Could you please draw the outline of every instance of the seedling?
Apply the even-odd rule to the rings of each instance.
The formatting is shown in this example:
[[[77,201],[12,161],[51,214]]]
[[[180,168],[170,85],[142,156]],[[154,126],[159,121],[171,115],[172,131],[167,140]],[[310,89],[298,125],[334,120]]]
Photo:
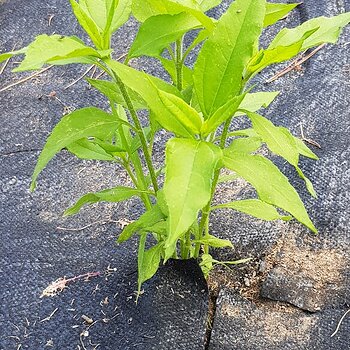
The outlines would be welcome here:
[[[105,111],[95,107],[82,108],[63,117],[49,136],[34,171],[31,189],[34,190],[38,175],[58,152],[65,149],[80,158],[112,162],[123,166],[133,183],[133,187],[116,187],[99,192],[85,194],[64,215],[77,214],[83,206],[103,201],[118,202],[137,196],[142,200],[146,211],[138,219],[125,227],[118,238],[120,244],[137,234],[139,243],[138,258],[138,287],[155,274],[160,264],[170,259],[201,259],[201,266],[206,275],[217,262],[210,256],[210,248],[232,247],[231,242],[211,235],[209,231],[210,214],[214,211],[229,208],[265,220],[297,220],[312,231],[317,232],[297,192],[278,168],[258,150],[267,145],[272,153],[283,158],[295,168],[312,196],[317,197],[314,188],[299,166],[300,155],[314,159],[318,158],[302,141],[291,134],[286,128],[278,126],[256,112],[267,107],[279,92],[257,92],[251,81],[254,76],[269,66],[291,59],[300,53],[324,43],[335,43],[343,27],[350,22],[350,12],[331,18],[322,17],[313,19],[295,28],[281,30],[266,48],[261,47],[259,40],[264,28],[273,25],[299,4],[274,4],[261,0],[238,0],[232,3],[224,15],[218,20],[208,17],[205,12],[219,4],[220,0],[82,0],[71,0],[72,9],[77,19],[92,41],[92,47],[75,37],[39,35],[29,46],[21,50],[0,55],[1,62],[15,55],[25,54],[25,58],[14,71],[39,70],[46,64],[61,65],[75,63],[95,65],[109,75],[109,80],[89,79],[89,83],[108,98],[111,110]],[[222,169],[229,169],[237,177],[244,179],[256,190],[257,198],[238,200],[213,206],[212,201],[217,185],[230,179],[221,176]],[[131,13],[140,23],[140,28],[123,64],[112,58],[111,37],[128,19]],[[132,67],[128,64],[141,56],[154,57],[169,74],[172,84]],[[172,135],[166,143],[164,167],[157,169],[152,160],[155,136],[162,128]],[[232,129],[232,119],[245,118],[251,122],[251,127],[243,130]],[[200,51],[192,69],[188,64],[188,55],[194,50]],[[148,125],[141,125],[139,113],[145,109],[148,113]],[[184,38],[189,32],[197,34],[190,45],[184,46]]]

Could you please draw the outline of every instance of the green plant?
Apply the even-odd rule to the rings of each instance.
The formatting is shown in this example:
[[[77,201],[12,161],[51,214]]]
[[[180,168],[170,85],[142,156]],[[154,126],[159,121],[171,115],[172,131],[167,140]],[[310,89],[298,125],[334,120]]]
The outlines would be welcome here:
[[[93,43],[93,47],[74,37],[40,35],[28,46],[21,50],[0,55],[0,62],[14,55],[25,54],[25,58],[14,71],[36,70],[45,64],[62,65],[73,63],[94,64],[109,75],[110,80],[89,80],[90,84],[101,92],[109,99],[111,111],[107,112],[94,107],[83,108],[63,117],[53,130],[40,156],[33,174],[32,191],[39,174],[56,153],[65,148],[79,158],[109,161],[123,166],[135,187],[118,187],[84,195],[64,215],[75,215],[84,205],[101,201],[118,202],[137,196],[143,201],[146,210],[139,219],[125,227],[118,239],[119,244],[138,234],[139,238],[138,265],[139,269],[138,286],[155,274],[161,262],[173,258],[202,258],[201,266],[206,275],[217,261],[210,256],[209,248],[232,247],[231,242],[212,236],[209,231],[209,216],[212,211],[229,208],[266,220],[289,220],[293,217],[313,231],[317,232],[298,194],[286,177],[270,160],[258,152],[264,144],[275,154],[282,157],[293,166],[303,179],[310,194],[316,196],[312,184],[299,167],[299,155],[317,159],[316,155],[299,139],[295,137],[285,128],[276,126],[255,111],[269,106],[279,92],[252,92],[251,79],[268,66],[288,60],[305,50],[323,43],[335,43],[343,27],[350,22],[350,14],[346,13],[330,18],[322,17],[311,20],[295,28],[281,30],[266,48],[260,48],[259,41],[263,28],[272,25],[285,16],[299,4],[274,4],[261,0],[238,0],[232,3],[225,14],[217,22],[204,13],[219,4],[221,0],[79,0],[70,0],[75,16]],[[256,191],[258,199],[240,200],[213,206],[212,199],[218,183],[231,180],[232,176],[220,176],[220,170],[228,168],[234,177],[244,178]],[[142,24],[123,64],[112,59],[111,37],[128,19],[131,12]],[[128,62],[140,56],[155,57],[172,78],[172,84],[129,66]],[[167,142],[164,167],[156,169],[152,157],[155,135],[162,128],[173,135]],[[243,118],[251,120],[252,128],[231,131],[232,118]],[[199,53],[193,69],[185,64],[187,56],[199,47]],[[189,32],[196,32],[195,40],[185,48],[182,39]],[[145,126],[140,123],[139,110],[148,110],[149,123]],[[146,249],[148,235],[153,236],[153,247]]]

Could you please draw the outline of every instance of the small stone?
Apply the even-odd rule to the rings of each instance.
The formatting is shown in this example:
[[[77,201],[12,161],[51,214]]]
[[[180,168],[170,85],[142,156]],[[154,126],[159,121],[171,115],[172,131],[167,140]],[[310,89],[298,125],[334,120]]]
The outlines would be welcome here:
[[[249,279],[246,277],[244,279],[244,283],[246,287],[250,287],[251,284]]]
[[[264,273],[266,270],[266,263],[265,261],[261,261],[260,265],[259,266],[259,271],[260,273]]]
[[[15,177],[11,179],[8,181],[9,186],[10,185],[15,185],[17,182],[17,178]]]

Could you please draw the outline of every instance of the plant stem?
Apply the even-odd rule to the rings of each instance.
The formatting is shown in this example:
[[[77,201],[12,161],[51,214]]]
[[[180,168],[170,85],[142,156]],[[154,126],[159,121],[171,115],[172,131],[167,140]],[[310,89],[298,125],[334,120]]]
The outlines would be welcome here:
[[[200,236],[204,233],[203,232],[205,228],[205,234],[208,235],[209,233],[209,223],[208,221],[210,213],[210,209],[212,201],[218,181],[220,174],[220,169],[219,169],[215,172],[213,181],[211,197],[208,203],[204,208],[202,212],[202,217],[199,226],[199,234]],[[226,143],[228,133],[231,122],[233,117],[230,117],[225,123],[221,138],[220,144],[220,148],[224,148]],[[205,245],[204,248],[204,252],[208,254],[209,248],[209,247]]]
[[[190,249],[191,241],[191,230],[189,230],[185,235],[184,240],[181,240],[180,242],[181,258],[185,260],[189,258]]]
[[[128,108],[134,123],[141,142],[142,148],[145,158],[145,159],[150,175],[154,191],[157,193],[159,189],[155,172],[152,162],[151,156],[149,152],[146,137],[142,128],[142,126],[139,120],[135,109],[128,93],[124,84],[118,76],[115,73],[114,75],[117,83],[119,87]]]
[[[177,79],[177,89],[180,91],[182,91],[183,87],[183,62],[182,58],[183,54],[183,39],[181,38],[176,41],[176,62],[175,60]]]
[[[123,146],[124,146],[134,166],[137,178],[136,179],[129,164],[125,161],[124,167],[136,187],[136,188],[140,189],[140,183],[142,183],[142,190],[147,190],[148,187],[145,181],[142,169],[142,165],[140,160],[136,152],[134,154],[132,151],[129,144],[124,132],[123,125],[120,125],[119,132]],[[145,193],[142,194],[142,199],[144,203],[147,210],[149,210],[152,206],[149,196]],[[110,103],[112,111],[115,116],[118,116],[114,103],[110,99]]]

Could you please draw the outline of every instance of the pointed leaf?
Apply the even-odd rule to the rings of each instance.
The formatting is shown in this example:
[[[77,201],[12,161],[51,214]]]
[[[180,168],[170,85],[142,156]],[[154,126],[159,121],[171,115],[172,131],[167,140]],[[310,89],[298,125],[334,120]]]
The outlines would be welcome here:
[[[247,93],[245,96],[239,107],[239,109],[243,110],[247,110],[251,112],[255,112],[262,108],[267,108],[275,99],[280,93],[279,91],[275,91],[273,92],[267,92]],[[236,116],[240,116],[245,115],[245,113],[240,111],[239,111],[234,115]]]
[[[315,153],[311,151],[309,147],[306,146],[304,142],[300,139],[296,137],[294,137],[296,144],[297,147],[300,154],[306,157],[316,160],[320,159],[319,158]]]
[[[68,151],[72,153],[76,156],[81,159],[87,159],[107,161],[115,161],[115,157],[109,153],[102,147],[97,143],[93,142],[95,141],[85,138],[72,143],[66,147]],[[125,151],[120,149],[119,152]]]
[[[170,258],[173,253],[177,241],[185,231],[187,231],[196,219],[199,211],[207,204],[211,196],[211,189],[212,179],[218,162],[221,158],[221,150],[214,145],[205,142],[186,139],[179,139],[175,138],[168,141],[166,148],[166,170],[164,188],[164,195],[169,211],[169,224],[168,229],[169,235],[165,243],[166,252],[165,259]]]
[[[127,108],[125,101],[119,88],[116,84],[110,81],[105,80],[93,79],[87,79],[87,81],[109,99],[119,105],[121,105],[125,108]],[[127,88],[128,94],[136,110],[147,109],[147,105],[145,101],[136,93],[132,89]]]
[[[122,243],[126,241],[132,237],[132,235],[146,228],[156,224],[164,220],[165,216],[157,204],[151,208],[151,209],[147,211],[142,215],[141,215],[139,219],[133,222],[126,226],[120,235],[117,241],[118,243]]]
[[[96,137],[102,139],[106,138],[114,133],[119,128],[119,123],[114,116],[94,107],[79,109],[62,118],[53,130],[46,143],[40,155],[33,174],[31,189],[35,189],[35,182],[40,172],[44,169],[47,164],[54,156],[58,152],[72,143],[85,137]]]
[[[108,8],[106,0],[80,0],[79,3],[80,8],[85,12],[98,27],[101,31],[101,32],[105,29],[107,22],[107,12]]]
[[[19,50],[5,53],[1,54],[0,55],[0,63],[9,59],[14,56],[23,54],[27,51],[27,47],[26,47]]]
[[[194,70],[194,83],[195,89],[202,111],[206,117],[213,115],[217,109],[223,105],[229,100],[240,94],[244,69],[253,54],[256,41],[261,32],[265,11],[265,1],[261,0],[236,0],[230,7],[217,23],[215,30],[204,44],[199,54]]]
[[[193,135],[200,134],[203,121],[201,117],[196,110],[189,105],[183,100],[176,96],[163,91],[158,89],[158,95],[164,109],[162,114],[160,110],[156,117],[159,124],[168,130],[173,132],[178,135],[186,137],[192,137]]]
[[[336,43],[343,27],[347,25],[350,21],[350,13],[348,12],[330,18],[322,17],[314,18],[294,28],[289,29],[285,28],[279,32],[270,44],[269,49],[275,48],[279,46],[289,46],[301,40],[305,33],[311,30],[318,29],[316,32],[304,41],[301,50],[305,50],[312,47],[325,43]]]
[[[265,50],[261,50],[250,62],[247,68],[246,75],[250,77],[250,78],[261,71],[265,68],[273,64],[282,62],[290,59],[298,54],[302,51],[304,41],[319,29],[315,28],[305,33],[300,40],[288,46],[278,46],[273,48],[269,48]]]
[[[302,3],[285,4],[283,3],[267,3],[266,6],[266,14],[264,22],[264,27],[270,26],[274,24],[281,19],[282,19],[286,18],[289,13],[290,12],[296,7]]]
[[[232,158],[225,154],[224,163],[226,167],[236,172],[256,189],[260,200],[280,208],[288,212],[312,231],[317,233],[317,230],[310,219],[302,202],[297,192],[289,182],[286,176],[282,174],[278,168],[269,160],[261,156],[256,155],[236,154]]]
[[[125,23],[127,22],[131,14],[132,0],[118,0],[117,3],[118,4],[116,10],[115,10],[111,25],[111,33],[115,32],[118,29]]]
[[[197,1],[201,8],[203,12],[205,12],[217,6],[222,3],[222,0],[197,0]]]
[[[285,220],[291,218],[289,217],[283,216],[279,214],[275,207],[260,200],[254,199],[250,199],[246,200],[242,200],[236,201],[215,206],[211,210],[223,209],[228,208],[233,209],[260,219],[267,221],[280,220],[280,219]]]
[[[201,8],[196,0],[161,0],[163,1],[155,0],[133,0],[132,9],[133,14],[139,21],[144,22],[148,18],[152,16],[163,14],[168,14],[172,15],[182,13],[180,12],[185,12],[191,15],[195,18],[207,29],[211,31],[214,29],[214,25],[213,20],[206,16],[203,12]]]
[[[162,15],[153,16],[147,19],[141,26],[135,40],[132,45],[128,55],[129,58],[137,57],[143,55],[156,57],[160,56],[162,52],[167,46],[183,36],[186,32],[199,26],[200,26],[200,22],[187,13],[183,12],[182,13],[171,15],[166,14]]]
[[[216,129],[229,118],[234,116],[242,102],[246,94],[241,94],[243,95],[237,96],[230,100],[221,107],[211,116],[205,121],[202,127],[201,132],[202,136],[206,136]]]
[[[244,138],[238,138],[232,141],[231,145],[224,151],[232,157],[233,157],[235,153],[248,153],[248,154],[252,153],[256,151],[261,147],[262,143],[262,141],[260,137],[248,137]]]
[[[88,56],[100,58],[105,54],[83,44],[74,37],[63,37],[59,35],[55,35],[49,36],[45,34],[37,36],[35,40],[28,46],[25,52],[25,58],[17,68],[12,71],[16,72],[40,69],[45,63],[56,64],[64,64],[80,62],[79,58],[83,59]],[[59,62],[63,60],[63,63]]]
[[[216,248],[223,248],[228,247],[233,248],[232,242],[228,240],[219,238],[211,235],[206,235],[208,236],[204,236],[201,240],[196,240],[192,242],[194,243],[198,243]]]
[[[82,28],[84,29],[91,39],[97,48],[103,48],[103,35],[102,31],[97,25],[94,21],[84,9],[74,0],[70,0],[70,3],[72,7],[74,14]]]
[[[139,254],[138,275],[138,290],[140,291],[143,283],[153,277],[157,271],[159,267],[161,259],[161,255],[163,246],[163,244],[158,244],[147,250],[144,251],[143,254]]]
[[[69,216],[74,215],[79,212],[82,207],[87,204],[91,204],[104,201],[109,202],[120,202],[129,199],[134,196],[140,196],[144,193],[147,193],[147,191],[141,191],[133,188],[125,187],[117,187],[115,188],[109,189],[98,192],[92,193],[88,193],[80,198],[74,205],[65,211],[64,216]]]
[[[254,129],[272,152],[286,159],[289,163],[295,167],[298,173],[305,181],[308,189],[311,195],[315,197],[317,196],[310,181],[306,177],[301,170],[298,165],[299,161],[299,149],[296,143],[295,139],[288,129],[281,127],[276,127],[272,122],[265,118],[255,113],[246,112],[248,116],[252,121]]]
[[[180,136],[191,138],[200,133],[200,129],[202,124],[202,119],[196,110],[191,107],[180,97],[182,95],[174,87],[162,81],[143,72],[141,72],[112,60],[107,60],[110,66],[121,79],[125,85],[140,95],[145,100],[149,107],[153,112],[157,121],[161,125],[166,129]]]

